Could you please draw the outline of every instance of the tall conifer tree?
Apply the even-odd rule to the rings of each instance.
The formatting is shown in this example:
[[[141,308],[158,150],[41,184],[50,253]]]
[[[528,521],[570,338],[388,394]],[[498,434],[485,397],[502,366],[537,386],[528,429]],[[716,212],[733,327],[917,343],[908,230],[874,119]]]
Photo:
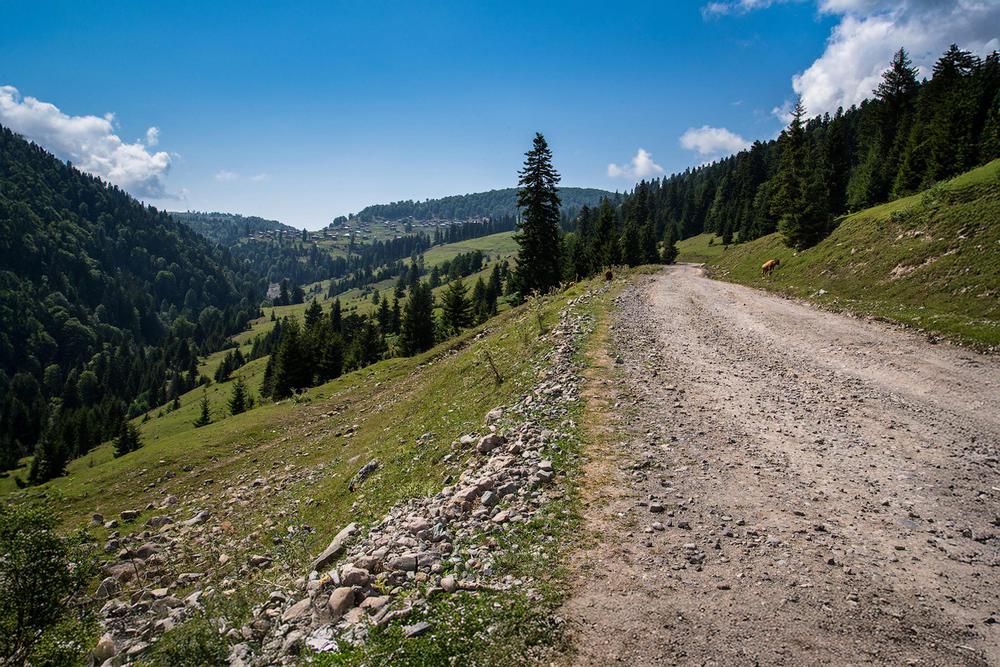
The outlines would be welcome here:
[[[522,216],[515,239],[520,247],[517,270],[518,283],[522,294],[538,291],[544,293],[557,286],[561,277],[560,216],[560,200],[557,190],[560,177],[552,164],[552,154],[542,133],[536,133],[531,151],[527,152],[523,168],[519,173],[518,205],[522,210]]]

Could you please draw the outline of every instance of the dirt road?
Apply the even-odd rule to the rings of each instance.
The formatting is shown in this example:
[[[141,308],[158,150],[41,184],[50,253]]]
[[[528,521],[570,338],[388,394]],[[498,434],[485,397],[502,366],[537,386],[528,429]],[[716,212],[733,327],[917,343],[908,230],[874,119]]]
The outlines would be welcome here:
[[[1000,664],[1000,361],[946,345],[934,346],[917,334],[830,313],[748,288],[708,279],[694,266],[676,266],[642,279],[619,295],[608,347],[612,379],[592,383],[590,398],[607,401],[612,414],[606,450],[595,450],[588,466],[586,523],[596,540],[577,560],[576,592],[564,609],[578,647],[571,664],[828,665],[937,665]]]

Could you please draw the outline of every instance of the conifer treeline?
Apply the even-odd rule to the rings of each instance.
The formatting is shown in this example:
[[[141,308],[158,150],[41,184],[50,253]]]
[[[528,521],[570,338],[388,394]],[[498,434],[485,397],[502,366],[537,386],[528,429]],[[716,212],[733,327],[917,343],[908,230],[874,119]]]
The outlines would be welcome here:
[[[830,231],[834,217],[916,192],[1000,156],[1000,58],[995,52],[983,60],[953,45],[935,64],[932,78],[919,82],[904,50],[898,51],[873,96],[856,107],[807,119],[800,107],[793,115],[792,122],[777,141],[756,142],[748,149],[714,163],[660,179],[640,182],[618,207],[611,207],[612,231],[607,207],[587,208],[577,217],[576,239],[567,235],[568,274],[588,275],[595,264],[632,263],[638,253],[651,257],[652,239],[686,238],[705,232],[716,233],[727,244],[782,231],[788,244],[800,248],[813,244]],[[620,239],[616,249],[611,237]]]
[[[308,307],[302,325],[293,317],[279,318],[270,332],[255,339],[249,359],[269,355],[260,391],[261,396],[279,400],[290,396],[299,390],[327,382],[347,372],[364,367],[392,355],[409,356],[427,350],[436,343],[458,333],[463,329],[480,323],[497,312],[499,298],[505,286],[512,284],[508,264],[497,262],[487,280],[478,279],[470,295],[460,275],[450,280],[441,305],[441,317],[435,315],[435,300],[429,280],[420,280],[417,273],[413,273],[413,281],[399,287],[391,300],[375,294],[374,309],[370,314],[344,313],[339,299],[335,299],[327,312],[315,299]]]

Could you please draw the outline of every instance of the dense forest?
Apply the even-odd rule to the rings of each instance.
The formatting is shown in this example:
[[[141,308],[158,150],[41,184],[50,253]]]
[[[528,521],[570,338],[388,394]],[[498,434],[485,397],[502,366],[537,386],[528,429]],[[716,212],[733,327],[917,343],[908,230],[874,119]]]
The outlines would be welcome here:
[[[726,244],[749,240],[781,230],[789,246],[803,248],[818,242],[833,229],[837,216],[922,190],[971,168],[1000,157],[1000,58],[995,52],[983,60],[953,45],[934,65],[932,78],[920,82],[903,48],[896,53],[873,97],[852,108],[807,119],[798,105],[789,126],[776,141],[756,142],[748,149],[714,163],[660,179],[642,182],[616,207],[609,204],[581,209],[574,232],[565,236],[565,274],[570,277],[589,275],[605,266],[619,263],[634,264],[657,259],[656,244],[712,231]]]
[[[408,218],[419,220],[464,220],[487,217],[497,219],[507,216],[516,216],[518,212],[517,197],[519,191],[515,188],[507,188],[480,193],[450,196],[438,199],[430,199],[420,202],[409,200],[387,204],[371,205],[361,210],[356,216],[363,221],[371,221],[376,219],[397,220]],[[618,197],[602,189],[566,187],[559,190],[559,195],[564,209],[574,212],[586,205],[593,206],[599,203],[603,197]]]
[[[142,204],[120,189],[81,172],[5,128],[0,128],[0,467],[11,468],[22,455],[36,452],[31,481],[41,481],[61,473],[66,462],[119,432],[124,417],[138,415],[187,391],[197,382],[197,356],[222,347],[230,334],[244,329],[257,314],[265,285],[247,265],[164,213]]]
[[[298,236],[301,231],[277,221],[261,218],[257,216],[246,216],[230,213],[187,211],[185,212],[169,212],[172,217],[193,229],[200,234],[220,245],[227,247],[235,246],[240,240],[258,232],[273,231],[279,231],[291,235]]]

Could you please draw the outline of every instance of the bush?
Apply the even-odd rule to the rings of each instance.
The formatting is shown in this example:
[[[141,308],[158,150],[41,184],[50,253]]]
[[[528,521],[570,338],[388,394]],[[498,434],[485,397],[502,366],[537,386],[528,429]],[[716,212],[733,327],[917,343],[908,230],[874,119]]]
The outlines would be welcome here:
[[[87,606],[80,603],[82,590],[96,573],[96,559],[84,548],[88,540],[84,532],[66,538],[57,534],[55,517],[44,509],[15,507],[0,504],[0,664],[67,665],[82,663],[95,637],[97,626]]]
[[[200,667],[206,665],[226,664],[229,650],[227,641],[204,615],[199,615],[188,620],[165,633],[155,645],[147,660],[152,664],[176,667]]]

